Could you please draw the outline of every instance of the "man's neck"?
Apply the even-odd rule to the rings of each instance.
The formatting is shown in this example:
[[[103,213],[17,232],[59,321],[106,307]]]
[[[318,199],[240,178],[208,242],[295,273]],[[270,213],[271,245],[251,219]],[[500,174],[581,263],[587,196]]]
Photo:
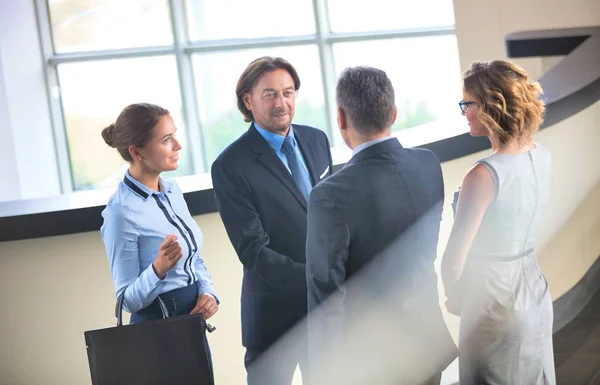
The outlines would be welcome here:
[[[351,138],[352,149],[354,149],[359,146],[366,143],[376,140],[389,138],[391,135],[391,129],[387,130],[384,130],[383,132],[366,136],[364,135],[357,135]]]
[[[285,137],[287,137],[290,131],[291,124],[284,130],[276,130],[267,128],[263,126],[256,122],[254,122],[254,124],[255,126],[264,130],[271,133]]]

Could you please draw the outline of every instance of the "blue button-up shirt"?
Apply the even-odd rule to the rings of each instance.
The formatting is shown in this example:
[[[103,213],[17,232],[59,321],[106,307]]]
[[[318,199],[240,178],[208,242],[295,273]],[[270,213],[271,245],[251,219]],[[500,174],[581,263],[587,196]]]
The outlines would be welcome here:
[[[127,172],[102,213],[104,220],[101,230],[101,235],[105,245],[117,298],[125,289],[124,306],[128,312],[136,312],[150,305],[160,294],[198,282],[199,294],[208,293],[216,296],[211,277],[199,255],[204,240],[202,233],[190,214],[182,192],[174,180],[163,178],[159,179],[160,191],[155,191],[138,182]],[[162,280],[158,278],[151,264],[156,259],[159,247],[168,234],[175,234],[182,250],[182,257],[172,269],[167,272],[166,277]]]
[[[287,157],[281,150],[285,137],[275,133],[269,131],[259,126],[255,121],[254,123],[255,127],[259,133],[267,142],[274,150],[276,154],[290,173],[292,173],[288,163]],[[290,129],[288,135],[292,140],[292,145],[297,157],[300,161],[301,166],[305,169],[308,175],[310,175],[307,168],[306,164],[297,142],[294,136],[293,126],[290,126]]]

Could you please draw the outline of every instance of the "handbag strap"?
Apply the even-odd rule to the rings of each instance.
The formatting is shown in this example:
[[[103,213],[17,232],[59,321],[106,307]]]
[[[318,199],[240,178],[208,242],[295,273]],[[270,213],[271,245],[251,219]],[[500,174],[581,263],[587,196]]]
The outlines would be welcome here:
[[[115,309],[115,316],[117,320],[117,326],[122,326],[122,315],[124,299],[125,290],[124,290],[118,297]],[[167,308],[160,295],[157,298],[160,310],[164,319],[169,318],[169,313]],[[217,328],[205,321],[203,315],[202,318],[204,321],[206,330],[210,333],[214,332]]]
[[[117,326],[122,326],[122,315],[124,299],[125,291],[127,290],[123,290],[123,291],[118,297],[115,309],[115,316],[117,320]],[[157,297],[158,303],[164,319],[168,318],[169,314],[165,304],[159,295]]]

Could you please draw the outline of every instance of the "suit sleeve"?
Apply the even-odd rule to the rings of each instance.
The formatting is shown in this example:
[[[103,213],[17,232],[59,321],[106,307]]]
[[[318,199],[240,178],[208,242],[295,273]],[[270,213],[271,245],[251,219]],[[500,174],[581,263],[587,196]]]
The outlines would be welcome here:
[[[269,248],[270,240],[262,225],[260,217],[253,202],[252,192],[245,178],[232,168],[226,168],[220,161],[215,161],[211,170],[213,185],[217,207],[231,242],[240,260],[246,269],[255,273],[259,276],[268,284],[277,289],[284,289],[288,287],[305,286],[305,266]]]
[[[327,136],[323,131],[323,134],[325,138],[326,150],[328,155],[329,167],[329,171],[328,176],[329,176],[333,174],[333,167],[331,149],[330,144]]]
[[[310,361],[318,365],[326,351],[336,350],[337,344],[341,342],[341,333],[343,329],[346,267],[350,237],[349,230],[344,217],[334,199],[327,191],[327,186],[321,184],[312,190],[309,201],[306,255],[306,273],[308,296],[308,344]]]
[[[203,260],[199,254],[194,260],[194,269],[197,279],[199,283],[198,288],[198,295],[208,293],[214,296],[218,304],[220,304],[220,301],[214,288],[212,278]]]

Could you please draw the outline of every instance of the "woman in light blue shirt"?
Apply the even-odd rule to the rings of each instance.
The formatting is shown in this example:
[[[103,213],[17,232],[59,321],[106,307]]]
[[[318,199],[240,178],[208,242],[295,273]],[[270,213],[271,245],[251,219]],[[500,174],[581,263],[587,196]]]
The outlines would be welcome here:
[[[203,239],[201,231],[191,216],[181,190],[174,180],[160,177],[161,172],[176,170],[178,166],[180,144],[176,138],[176,128],[168,110],[152,104],[143,103],[130,105],[123,110],[115,122],[102,131],[102,137],[109,146],[117,149],[122,157],[131,165],[102,213],[104,220],[101,231],[107,254],[117,297],[124,292],[124,308],[131,313],[131,324],[163,318],[157,299],[159,294],[171,316],[202,313],[207,320],[218,310],[218,300],[209,274],[200,255]]]

